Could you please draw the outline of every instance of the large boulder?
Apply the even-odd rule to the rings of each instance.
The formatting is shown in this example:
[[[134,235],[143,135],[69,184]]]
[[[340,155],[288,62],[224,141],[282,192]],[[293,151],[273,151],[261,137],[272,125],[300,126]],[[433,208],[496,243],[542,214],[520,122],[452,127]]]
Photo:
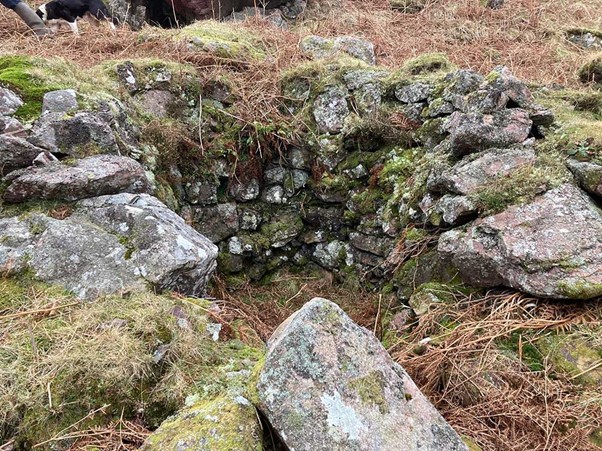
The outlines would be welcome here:
[[[504,285],[541,297],[564,299],[568,298],[587,299],[602,295],[602,212],[585,193],[570,183],[548,192],[525,205],[511,207],[499,214],[478,220],[466,227],[444,233],[439,240],[438,251],[443,257],[450,260],[465,281],[476,286],[489,287]]]
[[[195,231],[157,199],[145,194],[121,194],[87,199],[78,203],[72,216],[60,221],[40,213],[17,217],[0,219],[0,267],[4,274],[17,274],[27,270],[37,279],[62,286],[82,299],[92,299],[106,294],[145,290],[149,284],[159,290],[168,289],[191,295],[201,295],[216,265],[217,249],[209,240]]]
[[[535,151],[531,148],[526,147],[522,148],[500,149],[492,149],[466,157],[449,169],[443,171],[439,174],[434,174],[429,178],[428,185],[429,190],[434,191],[448,192],[466,195],[471,194],[491,183],[496,178],[508,176],[518,169],[535,163]]]
[[[298,451],[309,450],[459,450],[467,449],[460,438],[422,394],[403,369],[391,359],[378,340],[370,332],[354,323],[337,305],[325,299],[315,298],[284,322],[275,332],[268,342],[268,353],[258,381],[259,407],[288,448]]]
[[[110,155],[99,155],[78,160],[72,166],[57,162],[42,166],[34,166],[18,171],[14,171],[7,179],[10,183],[3,195],[4,200],[15,203],[41,199],[46,200],[61,200],[72,201],[86,198],[123,192],[136,193],[147,193],[151,191],[151,187],[144,170],[140,164],[130,158]]]

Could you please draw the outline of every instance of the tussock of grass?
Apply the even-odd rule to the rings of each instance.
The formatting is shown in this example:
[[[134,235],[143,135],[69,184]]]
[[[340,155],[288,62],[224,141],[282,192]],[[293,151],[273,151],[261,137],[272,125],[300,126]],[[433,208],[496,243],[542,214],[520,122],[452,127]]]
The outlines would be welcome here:
[[[235,386],[236,378],[228,378],[225,373],[251,368],[261,354],[238,342],[214,343],[206,331],[208,305],[207,301],[145,294],[134,295],[127,299],[109,297],[85,304],[74,302],[73,298],[41,285],[25,288],[15,281],[0,279],[0,297],[3,301],[0,319],[0,436],[6,440],[14,435],[17,443],[24,447],[50,440],[42,449],[51,449],[50,444],[65,443],[60,437],[92,427],[101,427],[121,418],[128,420],[137,419],[149,427],[156,427],[162,420],[181,406],[186,396],[196,393],[202,398],[213,396]]]

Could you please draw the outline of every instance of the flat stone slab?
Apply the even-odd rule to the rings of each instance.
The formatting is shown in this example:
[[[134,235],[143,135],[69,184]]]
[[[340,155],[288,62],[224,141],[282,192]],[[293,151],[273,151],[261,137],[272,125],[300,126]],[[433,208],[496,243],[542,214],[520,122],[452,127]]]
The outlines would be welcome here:
[[[152,189],[142,166],[131,158],[112,155],[99,155],[78,160],[72,165],[56,162],[42,166],[32,167],[13,172],[7,179],[11,182],[2,196],[6,202],[17,203],[34,200],[57,200],[74,201],[80,199],[124,192],[135,193],[149,193]]]
[[[585,299],[602,296],[602,212],[583,191],[571,184],[566,184],[540,196],[530,203],[522,206],[512,206],[500,214],[480,219],[461,229],[452,230],[441,235],[438,246],[438,252],[453,263],[467,283],[481,287],[508,286],[536,296],[560,299]]]
[[[259,407],[290,450],[301,451],[327,450],[340,451],[346,450],[386,451],[443,450],[450,451],[467,449],[460,438],[422,394],[400,365],[394,362],[373,334],[356,324],[335,304],[325,299],[315,298],[286,320],[274,333],[268,342],[268,353],[258,381]]]

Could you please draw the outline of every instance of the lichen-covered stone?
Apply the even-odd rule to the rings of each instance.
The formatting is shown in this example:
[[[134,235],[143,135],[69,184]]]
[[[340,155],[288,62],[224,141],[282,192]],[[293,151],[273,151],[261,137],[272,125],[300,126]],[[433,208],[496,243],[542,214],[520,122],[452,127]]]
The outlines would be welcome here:
[[[22,100],[19,96],[9,89],[4,87],[0,87],[0,116],[5,116],[14,114],[23,104]]]
[[[460,438],[421,393],[403,369],[390,358],[380,343],[371,333],[352,322],[335,303],[316,297],[284,322],[274,333],[268,342],[268,353],[258,381],[259,406],[288,448],[298,450],[399,450],[401,445],[405,450],[431,449],[436,450],[467,450]]]
[[[445,126],[449,134],[449,146],[452,153],[459,156],[495,147],[502,148],[522,143],[528,138],[533,124],[527,111],[517,108],[497,111],[491,114],[472,113],[468,114],[457,112],[451,115]]]
[[[255,408],[247,399],[241,396],[232,397],[226,396],[208,401],[200,401],[186,407],[175,415],[165,420],[158,429],[149,436],[140,451],[216,451],[220,450],[239,451],[259,451],[263,450],[262,441],[262,431]]]
[[[194,222],[195,228],[214,242],[218,242],[235,234],[239,231],[240,226],[236,203],[223,203],[214,206],[197,208],[193,208],[194,216]]]
[[[473,193],[480,188],[485,186],[498,177],[506,177],[518,169],[535,163],[535,153],[533,149],[527,148],[501,149],[492,149],[466,157],[451,168],[429,178],[428,185],[429,190],[455,193],[465,195]]]
[[[556,371],[575,378],[581,384],[595,388],[602,386],[602,367],[595,365],[599,364],[602,354],[602,348],[597,346],[585,337],[580,337],[579,334],[560,334],[558,335],[548,335],[535,342],[537,348],[553,366]]]
[[[69,113],[78,109],[77,96],[75,90],[71,89],[51,91],[44,94],[42,106],[42,114],[53,113],[60,113],[64,114]]]
[[[24,139],[19,137],[4,135],[0,135],[0,176],[5,175],[14,170],[32,165],[33,161],[44,149],[33,145]]]
[[[301,50],[313,58],[323,58],[332,57],[341,54],[346,54],[372,65],[376,62],[374,50],[374,45],[369,41],[353,36],[340,36],[333,39],[324,38],[319,36],[311,35],[302,39],[299,45]]]
[[[581,187],[589,193],[602,197],[602,165],[590,162],[581,161],[570,159],[567,162],[567,166],[575,176]]]
[[[346,119],[350,112],[347,102],[347,91],[339,86],[330,86],[315,99],[313,111],[313,115],[320,131],[327,133],[338,133],[342,131]]]
[[[72,201],[86,198],[123,192],[136,193],[147,193],[152,190],[144,170],[140,164],[130,158],[111,155],[99,155],[78,160],[72,165],[68,165],[58,162],[51,163],[43,166],[32,167],[11,173],[7,179],[10,183],[3,194],[3,200],[15,203],[36,200],[61,200]]]
[[[74,214],[60,221],[40,213],[17,218],[0,219],[0,266],[4,273],[17,274],[29,269],[34,278],[62,286],[82,299],[93,299],[101,295],[146,290],[148,284],[160,290],[167,289],[191,295],[201,295],[215,267],[217,249],[211,242],[184,223],[182,219],[155,198],[145,194],[120,194],[87,199],[77,203]]]
[[[540,196],[530,203],[522,206],[514,206],[499,214],[480,219],[462,229],[457,229],[444,233],[439,240],[438,252],[451,261],[465,281],[476,286],[490,287],[505,285],[536,296],[563,299],[588,299],[602,295],[602,213],[587,195],[573,185],[565,184]]]

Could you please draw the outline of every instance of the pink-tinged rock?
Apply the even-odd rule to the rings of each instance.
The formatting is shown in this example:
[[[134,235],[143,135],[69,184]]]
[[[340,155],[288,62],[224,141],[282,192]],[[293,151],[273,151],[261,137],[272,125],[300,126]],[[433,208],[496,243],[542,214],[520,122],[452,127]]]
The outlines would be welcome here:
[[[151,191],[151,187],[144,170],[140,164],[130,158],[111,155],[99,155],[82,159],[71,165],[55,162],[40,166],[34,166],[18,171],[13,172],[7,179],[11,182],[3,195],[3,199],[8,202],[16,203],[39,199],[48,200],[61,200],[72,201],[80,199],[124,192],[135,193],[147,193]]]
[[[356,324],[335,304],[325,299],[315,298],[284,322],[275,332],[268,342],[268,351],[258,384],[260,408],[290,450],[301,451],[327,450],[331,451],[363,450],[367,451],[468,450],[460,438],[419,390],[401,366],[391,360],[386,351],[372,333]]]
[[[514,288],[536,296],[561,299],[586,299],[602,296],[602,212],[590,198],[578,188],[569,183],[540,196],[530,203],[522,206],[514,206],[499,214],[478,220],[463,228],[444,233],[439,240],[438,251],[443,257],[450,260],[465,281],[476,286],[491,287],[502,285]]]
[[[513,149],[491,149],[485,152],[471,155],[463,159],[450,169],[445,171],[433,181],[429,182],[429,189],[447,191],[458,194],[468,195],[489,184],[497,178],[508,176],[518,169],[535,163],[536,157],[533,148],[517,148]]]

